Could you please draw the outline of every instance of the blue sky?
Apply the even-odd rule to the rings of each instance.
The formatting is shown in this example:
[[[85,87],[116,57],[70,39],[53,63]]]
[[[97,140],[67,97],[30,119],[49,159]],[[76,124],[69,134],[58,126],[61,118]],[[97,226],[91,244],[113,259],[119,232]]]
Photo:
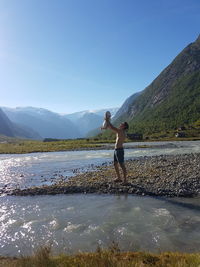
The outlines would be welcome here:
[[[14,107],[19,106],[32,106],[46,108],[56,112],[69,113],[89,109],[97,109],[121,106],[127,97],[138,91],[142,90],[151,83],[156,76],[165,68],[184,47],[195,40],[200,32],[200,0],[64,0],[0,0],[0,106]]]

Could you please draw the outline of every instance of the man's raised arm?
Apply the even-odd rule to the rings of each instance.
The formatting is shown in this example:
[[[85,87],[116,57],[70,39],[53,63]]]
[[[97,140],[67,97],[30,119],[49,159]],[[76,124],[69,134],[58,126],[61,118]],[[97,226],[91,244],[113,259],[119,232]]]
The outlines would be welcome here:
[[[115,132],[119,133],[117,132],[119,132],[119,129],[113,126],[110,122],[111,121],[107,121],[108,127],[109,128]]]

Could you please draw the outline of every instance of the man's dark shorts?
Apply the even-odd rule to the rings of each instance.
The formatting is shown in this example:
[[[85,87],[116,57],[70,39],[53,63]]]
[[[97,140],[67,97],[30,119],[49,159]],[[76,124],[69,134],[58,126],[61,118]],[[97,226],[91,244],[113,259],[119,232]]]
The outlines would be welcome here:
[[[124,163],[124,149],[122,148],[118,148],[114,150],[114,162],[123,163]]]

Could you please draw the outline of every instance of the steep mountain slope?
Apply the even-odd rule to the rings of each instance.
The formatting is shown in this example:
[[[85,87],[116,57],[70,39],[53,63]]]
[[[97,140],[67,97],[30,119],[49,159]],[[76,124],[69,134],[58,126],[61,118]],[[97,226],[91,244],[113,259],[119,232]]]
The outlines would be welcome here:
[[[12,122],[2,110],[0,107],[0,134],[10,137],[17,137],[35,139],[41,139],[40,135],[38,133],[31,129],[22,125],[17,124]]]
[[[0,134],[11,137],[14,137],[15,136],[13,126],[11,122],[2,110],[1,108],[0,111]]]
[[[44,138],[48,137],[53,138],[63,139],[80,137],[80,134],[76,126],[68,119],[58,114],[45,109],[39,108],[28,107],[24,108],[20,107],[15,109],[7,108],[3,108],[4,111],[10,119],[11,120],[17,123],[19,123],[32,128],[36,131]]]
[[[131,104],[127,104],[125,112],[119,109],[120,116],[118,117],[116,122],[126,119],[130,122],[130,131],[134,131],[150,133],[174,128],[184,124],[189,124],[199,119],[200,115],[200,35],[195,42],[188,45],[172,62],[168,67],[164,69],[161,73],[138,97],[133,100]]]
[[[17,123],[14,123],[13,121],[15,136],[17,137],[26,138],[36,140],[40,140],[43,138],[37,133],[39,132],[37,132],[31,128],[21,124]]]
[[[142,92],[138,92],[136,93],[135,93],[126,99],[126,100],[120,108],[116,113],[113,119],[114,120],[115,120],[120,117],[124,114],[128,112],[129,108],[129,106],[131,106],[136,99],[138,96],[139,98],[139,94],[140,96]]]

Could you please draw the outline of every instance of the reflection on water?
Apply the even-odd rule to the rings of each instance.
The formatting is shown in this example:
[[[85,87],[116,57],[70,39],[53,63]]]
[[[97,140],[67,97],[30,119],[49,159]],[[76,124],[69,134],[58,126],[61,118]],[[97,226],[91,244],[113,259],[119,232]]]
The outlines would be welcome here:
[[[199,251],[200,245],[200,208],[199,199],[170,199],[132,196],[78,195],[58,195],[54,196],[16,197],[0,196],[0,255],[13,255],[29,254],[40,245],[52,244],[55,252],[94,251],[98,245],[107,247],[115,240],[123,250],[146,250],[159,252],[163,250],[183,251],[192,252]],[[19,155],[0,155],[0,187],[11,188],[18,186],[22,187],[52,183],[58,179],[63,179],[75,174],[77,168],[83,171],[87,168],[112,160],[112,150],[100,150],[96,151],[85,151],[38,153]],[[135,148],[126,150],[126,158],[167,154],[191,153],[200,152],[200,142],[171,142],[141,143],[156,146],[151,148]]]
[[[81,195],[59,195],[55,196],[19,197],[0,197],[0,255],[9,255],[30,254],[33,250],[39,246],[51,243],[55,252],[61,252],[94,251],[98,244],[104,247],[108,246],[114,241],[118,242],[120,247],[124,250],[146,250],[156,252],[167,250],[192,252],[199,251],[200,245],[200,210],[199,199],[170,199],[133,196]]]
[[[0,175],[1,179],[0,184],[0,189],[6,185],[7,188],[20,187],[22,188],[36,185],[49,184],[53,183],[59,179],[67,179],[67,177],[74,175],[75,170],[81,168],[81,171],[90,168],[94,165],[99,165],[105,162],[111,161],[113,157],[113,150],[94,150],[90,151],[74,151],[60,152],[40,153],[36,153],[21,155],[0,155]],[[136,148],[132,149],[126,149],[126,159],[144,156],[151,156],[165,154],[175,154],[196,152],[200,152],[200,141],[190,142],[182,142],[164,142],[128,143],[124,145],[127,146],[134,145]],[[151,148],[137,148],[137,145],[147,145]]]
[[[0,188],[6,185],[8,189],[9,188],[21,187],[21,188],[45,184],[50,184],[54,182],[58,179],[63,179],[73,175],[77,169],[83,170],[84,169],[91,169],[95,163],[97,165],[109,160],[111,157],[111,151],[73,151],[69,152],[35,153],[31,154],[19,155],[0,155],[0,175],[1,179],[0,184]]]

